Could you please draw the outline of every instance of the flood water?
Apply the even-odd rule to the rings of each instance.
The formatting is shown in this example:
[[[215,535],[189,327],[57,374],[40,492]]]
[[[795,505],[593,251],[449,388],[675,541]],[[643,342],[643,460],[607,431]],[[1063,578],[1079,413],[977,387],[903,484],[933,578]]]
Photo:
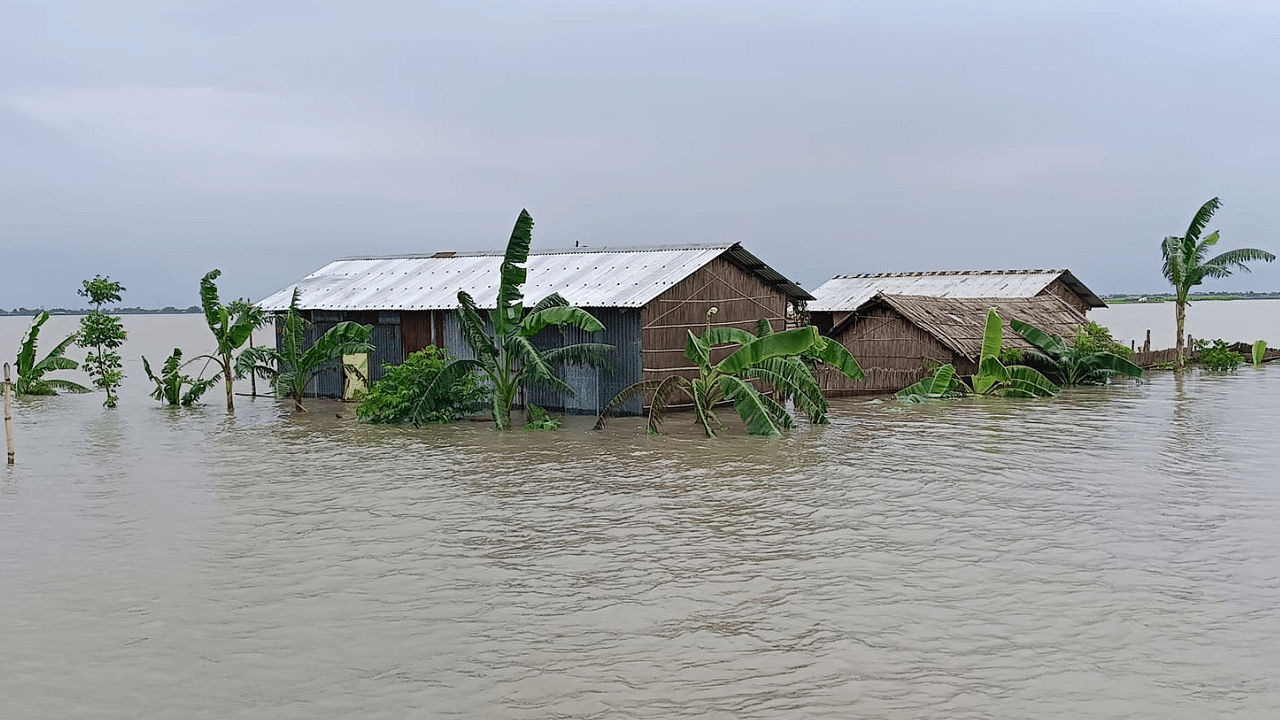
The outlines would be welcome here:
[[[802,427],[779,442],[730,433],[705,441],[678,415],[664,437],[647,437],[635,418],[593,433],[586,418],[569,418],[559,433],[497,432],[478,422],[416,429],[357,425],[350,405],[314,400],[303,416],[270,399],[239,397],[230,417],[214,391],[203,407],[173,410],[151,401],[132,366],[119,409],[103,410],[99,394],[22,400],[15,405],[16,464],[0,477],[0,718],[1011,718],[1271,718],[1280,711],[1280,446],[1280,366],[1223,373],[1154,373],[1144,383],[1068,391],[1052,399],[963,401],[906,406],[863,399],[837,401],[829,427]],[[200,316],[125,318],[136,344],[199,351],[205,332]],[[12,354],[27,320],[6,318],[0,351]]]

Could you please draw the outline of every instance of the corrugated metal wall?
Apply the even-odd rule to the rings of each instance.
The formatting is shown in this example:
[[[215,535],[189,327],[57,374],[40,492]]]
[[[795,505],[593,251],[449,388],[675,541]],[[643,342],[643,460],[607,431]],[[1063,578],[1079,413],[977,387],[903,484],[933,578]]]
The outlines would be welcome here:
[[[581,342],[594,342],[614,345],[613,367],[606,369],[572,366],[561,368],[559,376],[575,390],[572,397],[556,390],[530,389],[517,398],[517,407],[529,402],[553,411],[577,414],[597,414],[619,391],[641,379],[641,338],[639,310],[620,308],[604,309],[594,308],[589,310],[606,328],[603,332],[590,335],[573,328],[548,328],[534,338],[534,345],[544,350]],[[474,354],[462,338],[456,312],[444,312],[443,319],[445,346],[456,358],[473,358]],[[641,408],[638,399],[623,410],[622,414],[640,414]]]

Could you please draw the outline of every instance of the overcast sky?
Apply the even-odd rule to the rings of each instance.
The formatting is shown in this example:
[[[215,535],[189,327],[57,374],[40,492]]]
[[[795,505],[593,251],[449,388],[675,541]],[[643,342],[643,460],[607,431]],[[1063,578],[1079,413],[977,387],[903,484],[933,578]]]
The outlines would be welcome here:
[[[522,206],[535,217],[534,248],[735,241],[811,290],[833,274],[909,270],[1069,267],[1096,292],[1161,292],[1159,240],[1182,233],[1202,202],[1220,195],[1221,248],[1256,247],[1280,252],[1280,41],[1280,8],[1273,2],[1233,0],[785,2],[689,0],[511,2],[376,0],[0,0],[0,307],[83,306],[79,281],[100,272],[126,284],[125,305],[196,305],[199,276],[221,267],[223,296],[260,299],[342,255],[501,249]],[[1207,284],[1202,289],[1280,290],[1280,266],[1258,264],[1253,274]]]

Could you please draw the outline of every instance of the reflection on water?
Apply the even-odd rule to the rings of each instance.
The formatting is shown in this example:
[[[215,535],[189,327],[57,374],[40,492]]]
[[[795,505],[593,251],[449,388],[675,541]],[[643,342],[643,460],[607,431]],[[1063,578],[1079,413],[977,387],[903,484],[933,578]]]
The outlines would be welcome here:
[[[631,717],[796,718],[1273,717],[1280,708],[1280,540],[1274,428],[1280,417],[1280,367],[1225,374],[1154,374],[1144,383],[1074,391],[1037,401],[976,400],[906,406],[867,400],[837,401],[831,424],[770,441],[729,433],[711,442],[676,415],[664,437],[648,438],[634,418],[592,433],[589,418],[569,418],[560,433],[496,433],[478,422],[420,429],[356,425],[349,406],[318,400],[304,416],[270,400],[243,398],[234,417],[216,406],[173,410],[126,397],[118,411],[103,410],[94,395],[20,401],[16,412],[19,462],[0,481],[0,718]]]

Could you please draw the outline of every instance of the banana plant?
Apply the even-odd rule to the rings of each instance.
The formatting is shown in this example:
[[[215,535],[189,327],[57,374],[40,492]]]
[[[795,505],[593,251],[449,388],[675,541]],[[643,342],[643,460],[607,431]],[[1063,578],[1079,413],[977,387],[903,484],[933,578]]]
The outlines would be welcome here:
[[[935,369],[934,373],[901,390],[895,394],[895,398],[905,403],[920,403],[932,399],[942,399],[960,397],[970,392],[970,388],[957,376],[955,367],[951,364],[945,364]]]
[[[227,411],[234,411],[233,387],[234,373],[234,353],[250,340],[253,332],[267,321],[266,314],[262,309],[246,301],[234,301],[225,305],[221,303],[215,280],[222,274],[218,268],[207,273],[200,281],[200,297],[206,322],[216,341],[215,352],[194,359],[205,358],[217,363],[220,368],[219,376],[224,380]]]
[[[63,340],[41,360],[36,360],[38,336],[41,328],[51,315],[43,311],[34,317],[31,325],[21,343],[15,365],[17,376],[14,386],[15,393],[19,395],[55,395],[57,390],[80,393],[91,392],[90,388],[69,380],[44,377],[47,373],[58,370],[74,370],[80,366],[77,362],[65,356],[65,352],[77,340],[77,334],[73,333]]]
[[[555,375],[555,366],[562,364],[579,364],[600,368],[607,367],[613,346],[599,343],[578,343],[543,351],[534,345],[532,338],[546,328],[569,326],[590,333],[601,332],[605,326],[585,310],[572,306],[558,293],[551,294],[526,311],[522,288],[527,278],[526,268],[532,237],[533,219],[526,210],[522,210],[513,229],[501,264],[496,307],[489,311],[487,324],[473,298],[463,290],[458,293],[458,316],[460,328],[475,357],[454,360],[440,372],[424,394],[420,408],[433,406],[442,392],[469,373],[478,372],[484,375],[492,386],[492,414],[497,430],[511,430],[511,411],[519,390],[528,385],[553,388],[572,395],[573,388]],[[414,423],[419,422],[419,412],[415,411]]]
[[[1041,373],[1033,368],[1023,365],[1005,365],[999,358],[1003,345],[1003,321],[992,307],[988,313],[978,371],[972,378],[972,388],[975,394],[1030,398],[1053,396],[1059,389]]]
[[[241,352],[236,361],[236,373],[241,375],[251,372],[272,382],[273,390],[278,398],[288,397],[293,400],[295,412],[307,412],[302,401],[308,385],[317,374],[329,368],[328,364],[344,355],[371,352],[374,348],[370,341],[372,326],[346,321],[337,324],[320,337],[309,347],[304,347],[305,328],[310,325],[297,310],[298,291],[295,287],[290,305],[283,318],[280,348],[250,347]]]
[[[916,403],[931,399],[942,399],[972,394],[1027,398],[1053,396],[1059,389],[1039,371],[1025,365],[1006,365],[999,358],[1003,345],[1003,333],[1002,320],[994,309],[989,309],[977,371],[967,384],[957,375],[955,366],[948,364],[937,368],[932,375],[896,393],[895,398],[903,402]]]
[[[749,434],[780,438],[782,431],[795,427],[795,421],[782,402],[788,398],[815,423],[826,423],[827,404],[810,367],[801,358],[806,356],[831,364],[848,377],[856,379],[864,376],[856,360],[836,341],[822,338],[814,327],[807,326],[785,332],[756,335],[732,327],[708,328],[701,336],[688,331],[685,356],[697,365],[700,374],[692,378],[676,375],[638,382],[623,390],[609,402],[597,420],[596,429],[600,429],[611,414],[634,398],[653,393],[647,416],[647,429],[650,434],[657,434],[672,399],[682,395],[692,404],[696,420],[708,437],[715,437],[723,425],[716,414],[715,406],[729,402],[745,423]],[[738,348],[717,363],[710,361],[712,348],[736,344]],[[775,389],[778,397],[761,392],[752,381],[758,381]],[[707,320],[717,310],[711,307]]]
[[[217,382],[218,377],[194,379],[182,372],[182,368],[200,358],[198,357],[187,363],[182,363],[182,351],[176,347],[162,367],[159,378],[154,374],[150,365],[144,355],[142,358],[144,370],[148,378],[156,384],[156,388],[151,392],[151,397],[172,406],[190,406],[196,402],[202,394]]]
[[[1060,336],[1048,333],[1023,321],[1011,320],[1011,328],[1038,349],[1038,353],[1031,355],[1047,368],[1048,375],[1060,385],[1103,385],[1114,375],[1123,375],[1131,377],[1141,377],[1144,371],[1132,362],[1115,354],[1103,351],[1083,352]]]

